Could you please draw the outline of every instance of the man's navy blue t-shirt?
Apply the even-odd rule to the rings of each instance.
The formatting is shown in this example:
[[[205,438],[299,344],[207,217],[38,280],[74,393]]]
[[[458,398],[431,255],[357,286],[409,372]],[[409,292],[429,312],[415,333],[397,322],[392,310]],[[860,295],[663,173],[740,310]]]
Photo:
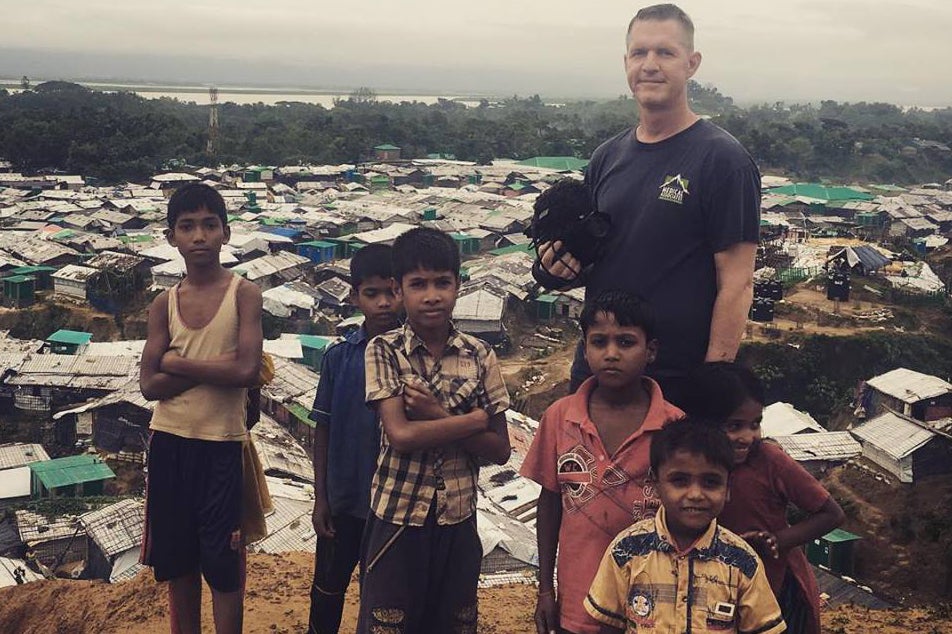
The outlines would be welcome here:
[[[333,515],[348,515],[365,519],[369,512],[371,483],[380,449],[380,431],[377,413],[365,405],[365,352],[368,340],[366,331],[363,327],[348,335],[344,340],[328,349],[323,358],[317,392],[310,418],[318,424],[329,425],[326,486],[329,506]]]
[[[602,260],[597,263],[586,283],[586,297],[593,297],[603,290],[628,290],[648,301],[657,317],[660,348],[657,359],[647,371],[653,376],[681,376],[703,361],[707,349],[716,288],[714,254],[740,242],[759,241],[760,175],[755,163],[739,142],[718,126],[701,119],[683,132],[657,143],[640,143],[631,128],[603,143],[593,154],[586,178],[595,208],[611,216],[613,237]]]

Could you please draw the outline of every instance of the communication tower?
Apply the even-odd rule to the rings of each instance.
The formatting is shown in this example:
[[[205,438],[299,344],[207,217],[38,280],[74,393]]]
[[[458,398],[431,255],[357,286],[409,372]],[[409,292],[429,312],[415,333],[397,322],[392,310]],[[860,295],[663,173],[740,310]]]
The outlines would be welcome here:
[[[210,108],[209,113],[209,125],[207,147],[207,153],[214,154],[217,150],[219,130],[218,103],[218,89],[215,87],[209,87]]]

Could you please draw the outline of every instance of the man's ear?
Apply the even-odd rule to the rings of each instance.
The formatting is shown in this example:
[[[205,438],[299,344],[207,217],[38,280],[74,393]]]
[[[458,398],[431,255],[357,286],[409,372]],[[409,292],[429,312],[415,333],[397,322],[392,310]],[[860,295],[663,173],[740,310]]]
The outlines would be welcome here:
[[[168,243],[172,246],[176,246],[174,240],[174,232],[172,228],[166,228],[163,233]]]
[[[393,292],[396,297],[402,298],[402,291],[400,281],[396,278],[391,278],[391,285]]]
[[[654,470],[653,467],[649,467],[647,471],[646,478],[646,482],[655,484],[658,482],[657,475]]]
[[[688,70],[689,72],[688,77],[692,78],[699,68],[702,60],[702,54],[698,51],[694,51],[689,55],[688,62],[689,66]]]
[[[357,305],[358,290],[352,286],[348,295],[347,300],[350,305],[355,306]]]
[[[223,244],[228,244],[231,235],[230,226],[226,224],[223,227]]]

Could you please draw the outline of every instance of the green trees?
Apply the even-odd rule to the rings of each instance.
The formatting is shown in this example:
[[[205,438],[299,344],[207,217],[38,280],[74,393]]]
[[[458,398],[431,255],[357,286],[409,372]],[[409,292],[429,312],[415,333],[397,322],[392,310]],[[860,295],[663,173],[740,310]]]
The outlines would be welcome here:
[[[108,182],[144,179],[172,158],[198,165],[241,163],[279,164],[352,162],[370,159],[373,145],[388,142],[401,146],[404,158],[423,157],[430,153],[454,154],[459,159],[485,163],[494,158],[525,158],[544,155],[570,155],[587,159],[601,142],[638,122],[635,104],[630,98],[547,105],[538,95],[527,98],[511,97],[498,102],[483,101],[471,109],[446,98],[433,104],[381,102],[371,88],[360,88],[331,108],[286,100],[275,105],[222,103],[219,107],[220,130],[217,156],[206,154],[208,106],[168,99],[147,100],[130,93],[101,93],[67,82],[45,82],[17,95],[0,91],[0,155],[24,171],[52,169],[81,173]],[[952,108],[940,111],[903,110],[888,104],[842,104],[828,100],[816,105],[767,104],[741,109],[715,88],[691,82],[689,93],[693,108],[733,133],[748,149],[763,169],[780,170],[802,180],[826,178],[839,181],[914,182],[943,181],[952,176],[952,153],[941,145],[952,143]]]

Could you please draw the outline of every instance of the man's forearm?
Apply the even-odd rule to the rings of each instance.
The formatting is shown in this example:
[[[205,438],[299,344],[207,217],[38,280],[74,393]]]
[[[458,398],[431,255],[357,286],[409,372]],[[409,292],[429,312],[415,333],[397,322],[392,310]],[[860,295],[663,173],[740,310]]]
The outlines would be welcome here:
[[[147,379],[140,381],[140,388],[143,395],[148,401],[163,400],[170,399],[196,386],[196,382],[182,376],[170,374],[163,372],[158,372],[153,374]]]
[[[251,387],[256,385],[260,370],[260,355],[256,362],[246,361],[237,358],[231,359],[199,360],[170,355],[163,359],[162,370],[171,374],[182,377],[197,383],[227,387]]]
[[[710,328],[710,335],[708,348],[705,357],[705,362],[731,361],[735,359],[746,325],[747,319],[753,296],[753,290],[751,285],[744,284],[733,287],[724,287],[718,293],[714,304]]]

